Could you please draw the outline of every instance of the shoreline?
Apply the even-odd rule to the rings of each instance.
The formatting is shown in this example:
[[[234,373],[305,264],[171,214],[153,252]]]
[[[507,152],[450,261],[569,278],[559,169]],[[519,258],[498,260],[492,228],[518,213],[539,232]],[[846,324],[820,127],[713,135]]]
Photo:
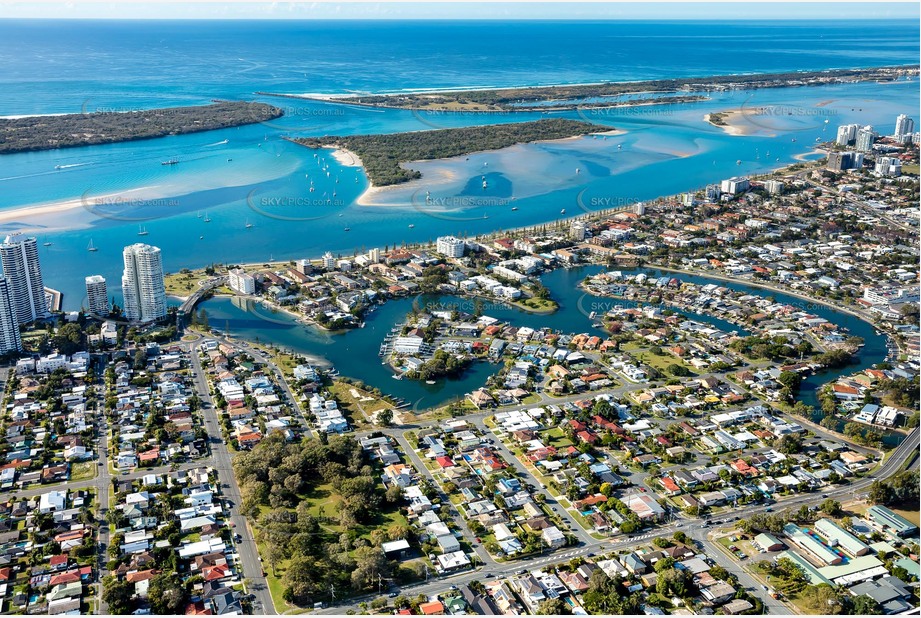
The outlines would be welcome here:
[[[747,117],[741,110],[729,110],[720,112],[708,113],[703,118],[704,121],[712,126],[721,130],[726,134],[732,136],[750,136],[758,133],[758,128],[749,123],[745,125],[741,120]],[[718,114],[725,123],[719,124],[713,121],[712,117]],[[766,133],[765,136],[774,138],[777,134]]]
[[[401,166],[416,163],[456,163],[460,158],[486,153],[497,152],[518,146],[526,146],[536,144],[559,143],[581,139],[591,135],[618,136],[628,134],[627,130],[614,128],[608,131],[601,131],[583,135],[577,135],[555,139],[540,140],[512,145],[502,149],[476,151],[463,155],[433,159],[425,159],[404,162]],[[420,185],[427,177],[423,177],[402,183],[380,186],[375,185],[368,177],[368,187],[355,201],[355,205],[370,207],[392,207],[401,205],[384,203],[373,201],[373,197],[399,189],[413,191],[413,195],[423,189]],[[352,167],[360,167],[364,170],[360,157],[352,151],[337,145],[324,145],[323,148],[333,150],[332,155],[340,164]],[[440,173],[440,178],[428,177],[428,181],[440,182],[454,180],[457,176],[456,172],[446,170]],[[410,205],[415,207],[415,202],[411,200]]]
[[[341,103],[370,107],[410,109],[414,107],[389,105],[384,102],[373,103],[361,102],[361,98],[388,98],[425,97],[509,91],[549,91],[562,89],[624,87],[636,84],[646,86],[635,90],[629,90],[616,94],[663,93],[673,93],[691,94],[690,86],[704,86],[709,80],[716,87],[725,85],[728,89],[740,84],[747,84],[749,89],[784,87],[801,84],[803,79],[828,80],[856,79],[860,81],[879,80],[877,73],[894,72],[898,73],[892,81],[898,81],[906,71],[910,75],[918,75],[918,65],[911,64],[864,67],[830,68],[821,70],[803,71],[733,73],[704,76],[686,76],[671,78],[627,80],[606,80],[593,82],[507,86],[412,88],[374,93],[369,92],[317,93],[274,93],[266,91],[256,91],[257,95]],[[503,104],[488,103],[503,111],[514,111]],[[765,80],[770,77],[786,80],[780,84]],[[820,82],[812,85],[821,85],[838,82]],[[689,88],[682,90],[679,86]],[[484,108],[484,112],[492,111]]]

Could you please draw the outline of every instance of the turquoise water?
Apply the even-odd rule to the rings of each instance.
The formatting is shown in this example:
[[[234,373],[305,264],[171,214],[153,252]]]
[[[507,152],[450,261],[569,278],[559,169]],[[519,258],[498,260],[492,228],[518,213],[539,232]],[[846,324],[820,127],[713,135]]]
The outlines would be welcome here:
[[[424,297],[388,302],[370,315],[364,328],[338,333],[328,333],[298,323],[286,315],[272,312],[259,305],[245,304],[238,299],[223,297],[208,300],[200,305],[208,312],[212,326],[243,338],[255,339],[300,353],[334,366],[344,375],[356,378],[421,408],[435,406],[459,397],[483,385],[487,377],[496,371],[497,366],[486,363],[477,363],[458,379],[440,380],[433,386],[417,381],[391,379],[392,372],[379,362],[378,351],[384,337],[396,323],[400,323],[415,304],[419,308],[437,309],[455,306],[466,311],[473,311],[473,303],[466,298]],[[546,327],[568,333],[585,332],[604,336],[604,332],[591,326],[596,321],[588,317],[593,307],[601,311],[619,303],[613,299],[585,294],[575,287],[586,277],[602,271],[599,265],[571,269],[559,269],[545,275],[541,280],[561,306],[557,312],[547,315],[538,315],[489,303],[483,309],[484,313],[517,326]],[[765,296],[770,294],[778,301],[800,307],[846,328],[853,334],[864,338],[865,343],[854,364],[846,368],[818,373],[803,380],[800,398],[810,405],[817,405],[815,391],[823,383],[883,360],[886,353],[886,338],[876,334],[871,325],[851,315],[780,293],[772,293],[742,284],[727,283],[693,275],[669,273],[652,269],[629,270],[653,276],[669,275],[696,284],[717,283],[738,291]],[[735,330],[744,336],[749,332],[719,319],[689,312],[681,312],[695,320],[708,323],[728,332]]]
[[[261,100],[283,107],[286,117],[260,125],[131,143],[2,156],[0,160],[0,210],[68,201],[73,208],[44,218],[19,217],[0,226],[0,233],[23,228],[51,245],[41,249],[46,284],[64,292],[64,308],[78,309],[84,302],[83,278],[92,273],[105,275],[117,300],[123,246],[141,240],[162,247],[165,269],[316,256],[327,250],[346,255],[372,247],[428,241],[446,233],[475,234],[550,221],[565,208],[569,215],[696,188],[735,174],[762,172],[808,154],[816,138],[829,139],[838,123],[861,122],[888,131],[898,113],[912,113],[920,107],[916,83],[864,84],[712,94],[713,101],[618,110],[586,110],[557,114],[626,130],[624,135],[518,147],[513,153],[491,153],[419,166],[425,175],[420,183],[375,198],[382,206],[360,206],[355,201],[368,185],[361,171],[286,142],[283,137],[406,131],[546,118],[540,113],[450,115],[350,107],[258,96],[254,92],[389,92],[402,90],[590,82],[909,63],[918,61],[918,32],[902,22],[821,22],[684,23],[674,22],[521,23],[81,22],[79,30],[64,22],[0,21],[0,114],[112,111],[207,102],[214,98]],[[701,120],[707,112],[729,109],[748,110],[775,104],[795,112],[757,119],[755,135],[731,137]],[[488,189],[480,187],[487,168]],[[179,165],[159,165],[175,157]],[[427,205],[424,190],[436,198]],[[98,252],[85,251],[91,240]]]

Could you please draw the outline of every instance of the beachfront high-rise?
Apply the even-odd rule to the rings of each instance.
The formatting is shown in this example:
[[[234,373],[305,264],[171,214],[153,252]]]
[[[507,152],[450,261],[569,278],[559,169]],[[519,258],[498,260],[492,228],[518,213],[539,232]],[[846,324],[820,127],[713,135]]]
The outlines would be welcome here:
[[[6,237],[5,241],[0,246],[0,262],[2,262],[3,273],[10,290],[10,299],[17,324],[29,323],[39,319],[49,317],[37,247],[36,239],[16,233]]]
[[[100,275],[93,275],[85,278],[85,283],[87,295],[88,311],[95,315],[104,316],[108,315],[110,310],[107,293],[107,287],[105,278]]]
[[[855,147],[858,152],[869,152],[872,148],[874,142],[876,138],[876,134],[874,131],[872,126],[868,125],[857,130]]]
[[[11,287],[6,277],[0,276],[0,353],[4,354],[13,351],[21,351],[22,347],[19,326],[13,307]]]
[[[161,253],[160,248],[141,243],[125,247],[123,252],[124,266],[122,281],[123,300],[125,317],[132,321],[147,322],[159,319],[167,314],[166,298]]]
[[[914,129],[914,122],[912,118],[904,114],[900,114],[897,118],[895,128],[894,137],[899,138],[912,133]]]

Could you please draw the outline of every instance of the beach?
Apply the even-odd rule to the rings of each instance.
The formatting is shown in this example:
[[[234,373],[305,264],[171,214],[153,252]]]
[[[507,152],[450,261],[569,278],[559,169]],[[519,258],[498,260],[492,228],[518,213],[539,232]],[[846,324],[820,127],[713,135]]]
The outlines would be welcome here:
[[[0,210],[0,226],[19,231],[40,231],[45,232],[74,229],[87,226],[93,218],[108,218],[119,219],[125,216],[112,212],[114,206],[128,210],[143,202],[166,199],[160,195],[152,195],[150,191],[153,187],[141,187],[102,195],[90,195],[86,193],[80,197],[54,202]]]
[[[433,187],[456,180],[458,176],[457,171],[441,168],[436,171],[428,170],[422,178],[399,184],[380,187],[374,185],[369,181],[368,188],[356,199],[356,204],[362,206],[394,206],[394,204],[378,200],[382,196],[398,190],[412,192],[410,202],[415,208],[416,202],[415,195],[425,187]],[[540,140],[523,144],[517,144],[508,148],[547,143],[568,143],[587,138],[591,135],[606,136],[616,136],[625,135],[627,131],[619,129],[583,135],[572,136],[553,140]],[[458,164],[463,160],[472,156],[494,151],[479,151],[466,155],[401,163],[401,167],[414,169],[413,164],[424,164],[428,167],[433,164]],[[332,156],[343,165],[362,165],[359,157],[350,151],[332,146],[328,146],[335,149]]]
[[[711,118],[714,114],[708,114],[703,117],[704,121],[722,130],[727,134],[733,136],[748,136],[759,132],[759,127],[753,125],[748,119],[750,115],[745,113],[741,110],[732,110],[730,111],[718,112],[721,118],[722,124],[715,123]],[[773,137],[776,135],[772,133],[766,136]]]

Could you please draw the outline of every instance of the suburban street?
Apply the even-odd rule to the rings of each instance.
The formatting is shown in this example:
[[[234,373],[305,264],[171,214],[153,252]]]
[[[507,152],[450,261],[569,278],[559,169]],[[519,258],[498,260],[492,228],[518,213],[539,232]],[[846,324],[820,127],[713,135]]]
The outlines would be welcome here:
[[[207,464],[217,471],[223,496],[230,500],[230,523],[235,534],[240,534],[241,541],[235,543],[240,560],[240,570],[243,578],[248,581],[247,592],[254,594],[253,611],[257,614],[275,614],[276,612],[262,567],[255,541],[247,520],[240,512],[241,495],[232,467],[231,456],[222,436],[221,428],[203,369],[198,354],[199,340],[190,345],[190,353],[193,377],[196,391],[203,403],[201,412],[211,451],[211,456]]]

